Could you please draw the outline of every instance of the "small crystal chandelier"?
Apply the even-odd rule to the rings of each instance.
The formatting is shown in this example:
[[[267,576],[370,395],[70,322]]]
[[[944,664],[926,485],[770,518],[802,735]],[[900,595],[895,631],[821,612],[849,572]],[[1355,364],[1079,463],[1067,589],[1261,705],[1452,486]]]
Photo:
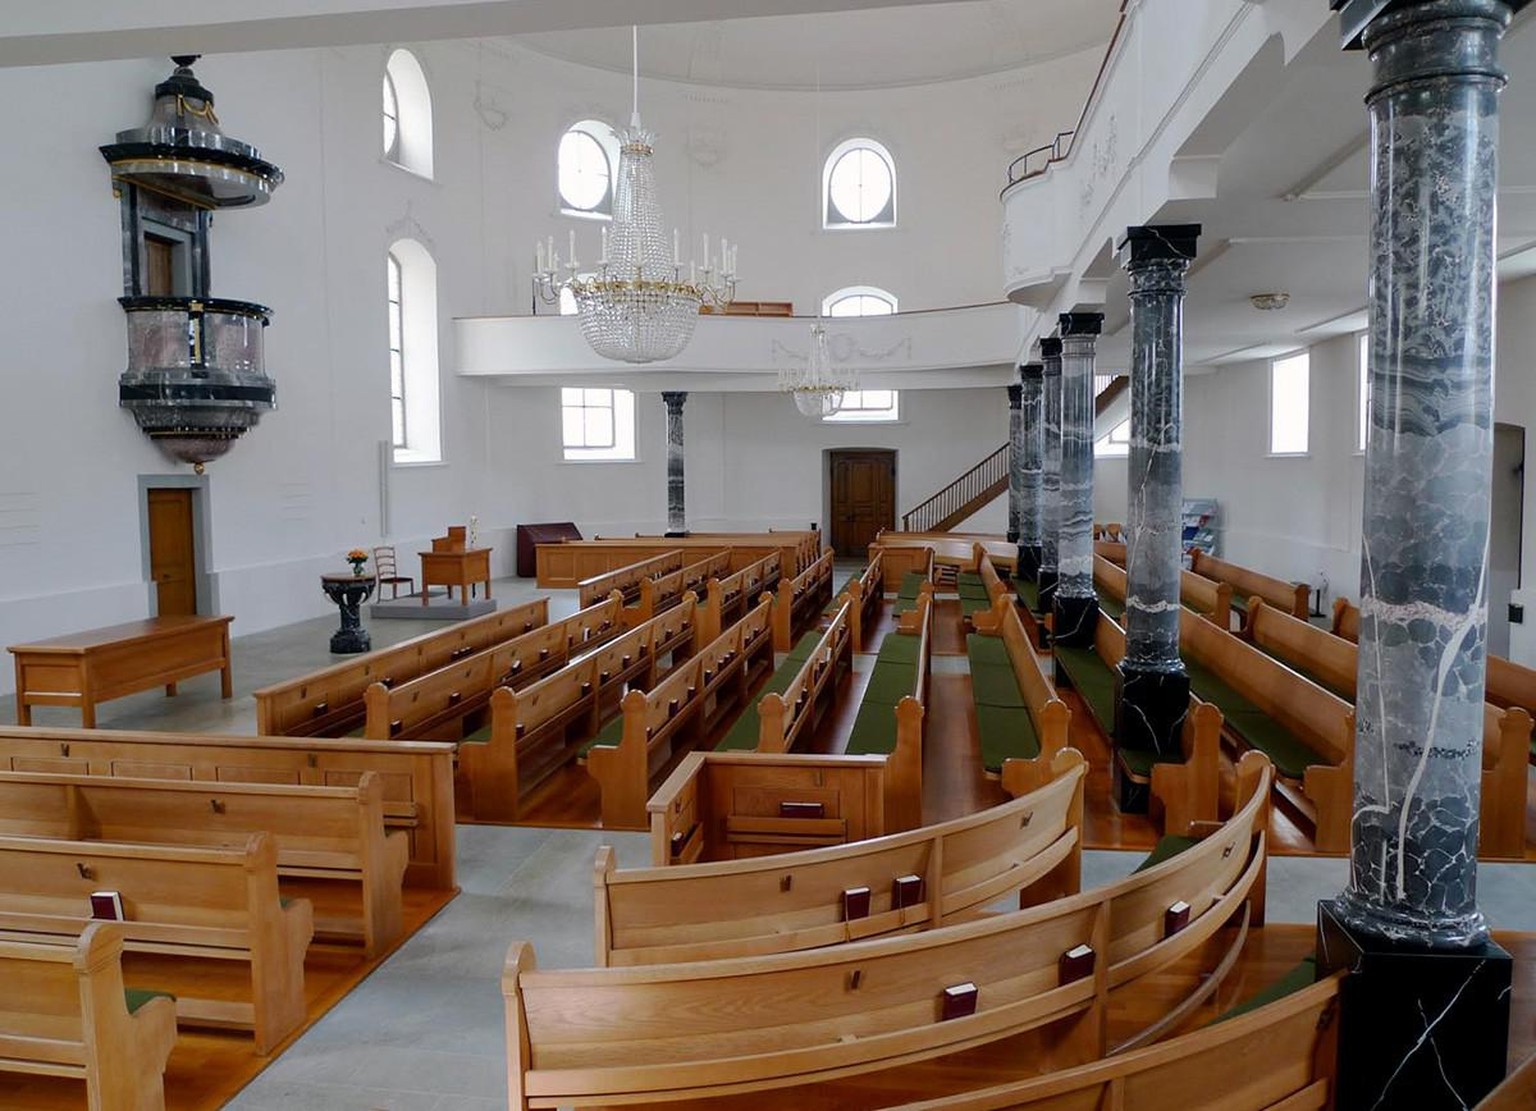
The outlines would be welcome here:
[[[811,343],[804,368],[780,371],[779,390],[790,394],[799,412],[809,418],[818,419],[834,415],[841,410],[846,393],[857,388],[856,374],[853,370],[837,371],[831,365],[824,324],[819,317],[811,329]]]
[[[664,241],[652,161],[654,134],[642,126],[638,110],[638,27],[633,28],[634,105],[630,127],[618,133],[620,152],[611,228],[602,229],[602,253],[594,273],[581,275],[572,230],[565,260],[554,249],[553,238],[536,246],[534,284],[537,294],[549,303],[558,303],[563,290],[569,290],[577,306],[582,333],[593,350],[602,357],[636,364],[671,359],[690,343],[702,305],[719,310],[733,301],[736,285],[736,248],[720,237],[718,262],[711,260],[709,235],[703,235],[703,266],[691,260],[684,280],[678,233],[674,227],[670,254]]]

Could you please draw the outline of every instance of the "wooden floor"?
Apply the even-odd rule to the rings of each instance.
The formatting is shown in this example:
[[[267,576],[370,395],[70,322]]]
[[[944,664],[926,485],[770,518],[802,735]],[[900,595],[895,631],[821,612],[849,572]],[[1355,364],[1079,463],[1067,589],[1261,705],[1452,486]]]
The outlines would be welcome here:
[[[249,1035],[211,1030],[180,1029],[164,1077],[166,1111],[213,1111],[221,1107],[286,1048],[379,966],[389,953],[367,961],[357,949],[334,946],[311,945],[305,960],[306,1017],[303,1026],[267,1057],[256,1056]],[[84,1084],[78,1081],[0,1073],[0,1108],[34,1111],[77,1111],[85,1106]],[[404,935],[391,952],[417,931],[453,898],[452,893],[406,889],[404,893]]]

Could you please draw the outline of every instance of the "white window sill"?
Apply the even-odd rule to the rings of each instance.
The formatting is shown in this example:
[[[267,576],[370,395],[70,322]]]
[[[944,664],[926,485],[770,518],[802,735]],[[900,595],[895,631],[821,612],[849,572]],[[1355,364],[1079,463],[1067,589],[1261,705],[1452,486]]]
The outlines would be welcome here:
[[[446,467],[450,464],[445,459],[426,459],[396,458],[391,460],[391,467],[401,469],[412,469]]]
[[[380,164],[407,175],[419,181],[434,185],[440,184],[435,178],[408,167],[386,156],[380,155]]]
[[[555,209],[555,214],[561,217],[571,218],[587,222],[612,223],[612,214],[595,211],[589,211],[570,208],[560,205]]]
[[[581,459],[563,458],[559,461],[559,465],[575,465],[579,466],[600,465],[630,465],[643,463],[644,459],[638,458],[617,459],[591,458]]]
[[[1310,451],[1294,452],[1275,452],[1271,451],[1266,453],[1266,458],[1283,459],[1309,458],[1311,454]]]
[[[821,418],[818,424],[830,428],[852,428],[869,427],[884,428],[909,426],[910,421],[905,419],[885,420],[862,420]]]

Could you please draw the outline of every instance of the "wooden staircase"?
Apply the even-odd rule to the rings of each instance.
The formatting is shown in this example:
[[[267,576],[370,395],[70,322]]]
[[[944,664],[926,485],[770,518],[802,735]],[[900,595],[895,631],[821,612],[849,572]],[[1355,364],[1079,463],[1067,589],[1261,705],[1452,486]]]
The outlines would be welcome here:
[[[902,516],[902,532],[946,532],[989,504],[1009,488],[1010,445],[1006,443],[948,485]],[[1116,399],[1130,387],[1127,375],[1106,376],[1095,397],[1095,418],[1101,416]]]

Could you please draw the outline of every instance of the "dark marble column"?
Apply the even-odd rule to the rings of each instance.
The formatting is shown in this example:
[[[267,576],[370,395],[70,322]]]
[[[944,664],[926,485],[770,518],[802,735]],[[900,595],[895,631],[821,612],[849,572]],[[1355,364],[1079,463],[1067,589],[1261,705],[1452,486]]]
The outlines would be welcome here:
[[[1099,611],[1093,579],[1093,494],[1094,378],[1096,341],[1102,327],[1102,313],[1062,313],[1058,321],[1062,348],[1060,506],[1057,535],[1057,586],[1053,601],[1053,643],[1084,648],[1093,643]]]
[[[1129,273],[1132,331],[1127,559],[1126,654],[1120,665],[1120,697],[1117,701],[1116,744],[1126,748],[1178,759],[1181,753],[1181,728],[1189,706],[1189,680],[1179,653],[1182,558],[1182,307],[1189,264],[1195,254],[1198,225],[1130,227],[1120,249],[1122,264]]]
[[[1058,538],[1061,509],[1060,501],[1062,391],[1061,393],[1062,343],[1058,337],[1045,337],[1040,340],[1042,363],[1042,466],[1041,557],[1038,574],[1039,592],[1039,610],[1042,614],[1051,612],[1058,579]]]
[[[1016,544],[1019,536],[1023,477],[1022,472],[1023,453],[1021,409],[1021,384],[1012,384],[1007,387],[1010,411],[1009,485],[1008,498],[1008,523],[1007,540]]]
[[[1043,421],[1043,366],[1039,363],[1029,363],[1020,367],[1021,385],[1021,435],[1015,446],[1019,459],[1019,478],[1020,500],[1017,574],[1022,580],[1039,581],[1041,566],[1042,475]]]
[[[1512,8],[1498,0],[1436,0],[1363,6],[1352,0],[1343,15],[1366,18],[1362,39],[1375,69],[1370,93],[1372,180],[1369,433],[1366,453],[1350,883],[1343,895],[1320,906],[1319,957],[1323,971],[1350,966],[1342,1009],[1338,1106],[1383,1108],[1464,1107],[1477,1103],[1504,1074],[1511,970],[1508,955],[1491,942],[1475,896],[1486,655],[1486,576],[1491,492],[1495,204],[1498,154],[1499,44]]]
[[[682,391],[668,391],[661,394],[667,410],[666,438],[667,488],[667,536],[687,536],[685,500],[684,456],[684,429],[683,410],[688,394]]]

